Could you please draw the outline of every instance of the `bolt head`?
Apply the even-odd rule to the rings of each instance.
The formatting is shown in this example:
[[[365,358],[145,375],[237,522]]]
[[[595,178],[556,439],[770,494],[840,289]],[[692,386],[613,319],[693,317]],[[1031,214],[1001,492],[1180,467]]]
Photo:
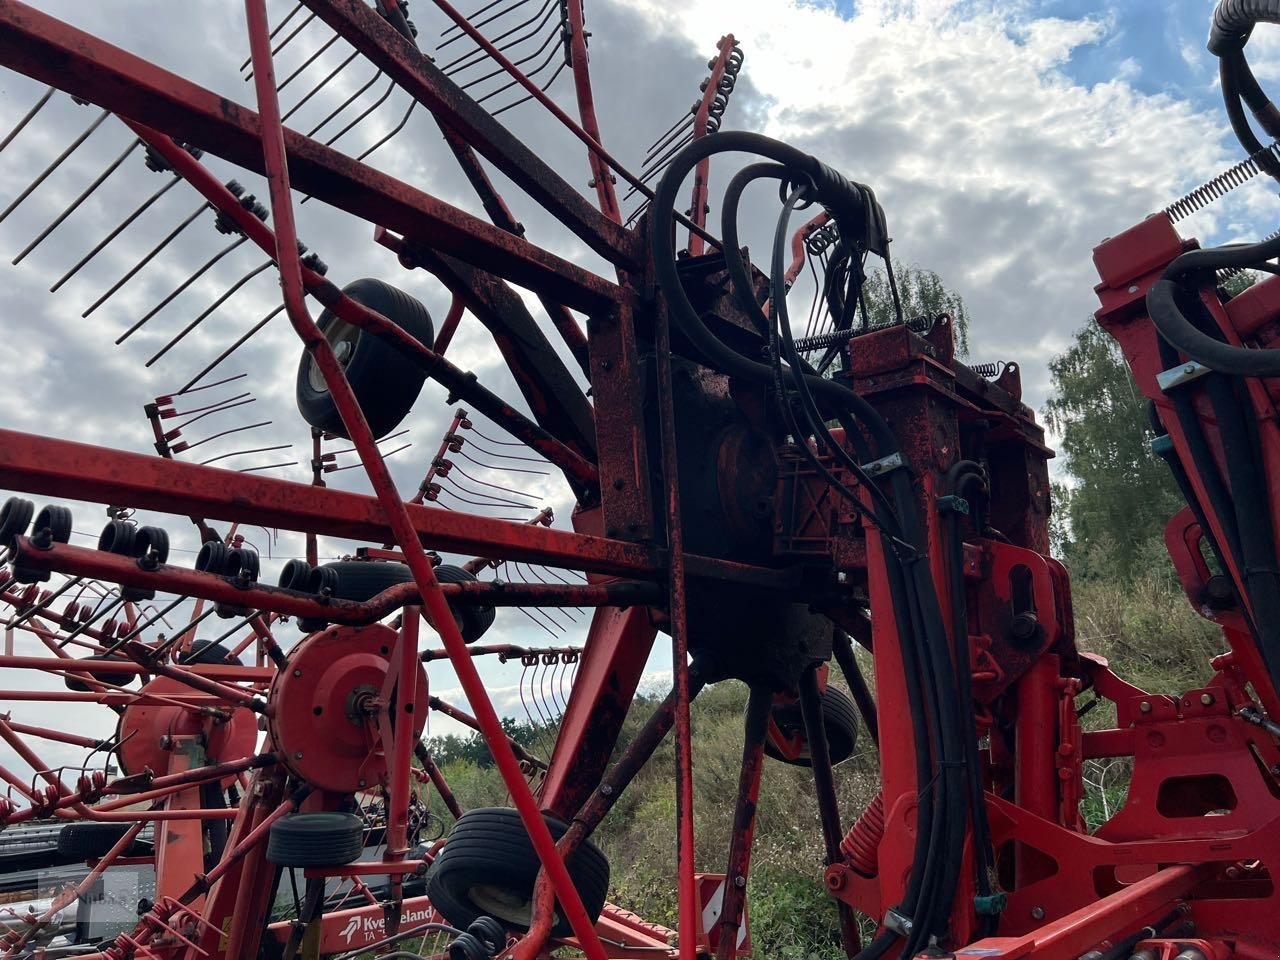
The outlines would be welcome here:
[[[1215,701],[1214,696],[1210,693],[1205,693],[1200,696],[1200,703],[1205,706],[1211,706]]]
[[[1151,713],[1153,708],[1151,703],[1145,700],[1140,702],[1139,707],[1141,713],[1146,714]]]
[[[1139,287],[1135,283],[1127,288],[1127,292],[1131,294],[1138,292]]]
[[[1045,916],[1045,912],[1044,908],[1040,906],[1032,907],[1031,914],[1034,920],[1042,920]]]
[[[301,760],[303,757],[303,751],[296,751],[293,756],[295,760]]]

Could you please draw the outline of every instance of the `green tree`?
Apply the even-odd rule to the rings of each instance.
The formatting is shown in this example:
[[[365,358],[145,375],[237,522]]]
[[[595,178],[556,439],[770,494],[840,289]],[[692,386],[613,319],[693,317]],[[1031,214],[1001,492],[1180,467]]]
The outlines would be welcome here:
[[[895,264],[895,280],[905,319],[923,316],[932,317],[942,313],[950,314],[953,318],[957,352],[963,356],[968,352],[968,315],[963,299],[945,286],[936,272],[920,267]],[[881,270],[873,270],[867,276],[863,290],[870,327],[875,328],[896,322],[896,313],[886,274]]]
[[[1070,349],[1049,362],[1054,391],[1044,409],[1047,425],[1059,435],[1064,465],[1074,482],[1054,485],[1056,546],[1073,566],[1073,573],[1087,577],[1127,576],[1151,562],[1166,520],[1181,506],[1181,499],[1165,465],[1151,453],[1146,399],[1137,391],[1119,347],[1106,332],[1091,322],[1076,333]]]

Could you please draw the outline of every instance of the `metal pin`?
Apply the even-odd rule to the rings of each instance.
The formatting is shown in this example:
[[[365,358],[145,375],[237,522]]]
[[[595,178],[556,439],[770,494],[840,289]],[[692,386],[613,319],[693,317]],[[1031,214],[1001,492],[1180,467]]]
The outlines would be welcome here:
[[[16,266],[74,212],[126,159],[142,143],[137,138],[96,178],[35,238],[10,262]]]
[[[247,241],[247,237],[241,236],[216,253],[146,314],[125,331],[115,342],[118,346],[171,302],[222,259]]]
[[[282,312],[285,308],[282,303],[263,318],[233,344],[192,378],[182,387],[179,393],[184,393],[191,389],[205,376],[224,361],[240,347],[250,339],[274,317]],[[203,386],[195,389],[204,389]]]
[[[174,176],[170,181],[156,191],[74,265],[50,288],[50,292],[55,292],[90,261],[113,240],[166,193],[180,181],[180,177]]]
[[[293,115],[342,71],[359,55],[359,51],[354,50],[351,54],[335,68],[308,93],[283,115],[282,122],[286,121]]]
[[[303,7],[301,3],[297,3],[294,8],[269,32],[268,39],[273,39]],[[241,65],[239,69],[243,71],[249,67],[252,61],[251,57],[246,59]]]
[[[154,247],[123,276],[82,313],[82,318],[87,317],[109,298],[142,269],[169,244],[175,239],[205,210],[210,207],[206,201],[197,208]]]
[[[70,156],[110,115],[109,111],[103,110],[93,122],[18,195],[0,215],[1,223]]]
[[[33,107],[18,122],[0,143],[0,151],[7,147],[14,138],[18,135],[49,101],[55,91],[54,87],[50,86]]]
[[[274,260],[268,259],[236,281],[233,285],[185,327],[160,350],[144,363],[145,367],[149,367],[162,357],[227,300],[252,279],[274,265]]]

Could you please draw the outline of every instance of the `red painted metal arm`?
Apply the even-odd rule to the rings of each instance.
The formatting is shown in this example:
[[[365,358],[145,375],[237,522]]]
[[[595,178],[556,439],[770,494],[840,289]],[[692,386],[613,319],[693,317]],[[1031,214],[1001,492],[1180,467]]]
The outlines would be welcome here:
[[[129,505],[187,516],[196,515],[378,543],[388,542],[390,527],[383,510],[374,497],[109,449],[0,429],[0,488],[28,493]],[[639,545],[438,509],[410,506],[410,514],[420,539],[434,549],[544,563],[609,574],[645,574],[661,570],[661,553]]]
[[[14,69],[255,172],[264,172],[259,117],[250,110],[15,0],[0,1],[0,61]],[[354,215],[416,238],[430,238],[432,246],[486,267],[530,289],[545,291],[569,306],[590,312],[604,308],[619,295],[616,285],[400,181],[290,130],[284,136],[294,186]],[[596,240],[590,244],[610,261],[631,262],[635,259],[623,245],[637,242],[617,236],[617,243]],[[367,7],[360,6],[395,39],[399,36]],[[583,206],[598,223],[608,223],[583,201]]]

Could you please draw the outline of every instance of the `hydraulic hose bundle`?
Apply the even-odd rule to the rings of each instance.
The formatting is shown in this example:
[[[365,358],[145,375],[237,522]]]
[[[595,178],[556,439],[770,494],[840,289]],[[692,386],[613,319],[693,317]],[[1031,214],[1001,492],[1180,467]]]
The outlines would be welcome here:
[[[929,566],[910,475],[905,465],[888,473],[890,493],[871,480],[861,463],[901,454],[892,431],[870,404],[844,384],[821,376],[804,362],[796,350],[787,310],[784,277],[788,221],[793,211],[816,202],[826,210],[838,228],[840,274],[828,277],[824,290],[839,324],[848,329],[861,296],[864,258],[875,253],[889,263],[887,230],[883,213],[870,188],[848,180],[803,151],[763,136],[744,132],[722,132],[692,144],[672,159],[654,198],[651,241],[656,275],[673,321],[709,367],[734,377],[769,385],[801,454],[880,534],[904,666],[919,785],[916,844],[911,872],[902,900],[886,919],[883,932],[859,954],[859,960],[874,960],[897,947],[901,957],[911,957],[946,933],[960,873],[970,812],[965,725],[950,646]],[[763,158],[740,171],[728,185],[721,211],[725,258],[736,300],[769,341],[768,363],[734,350],[703,323],[685,290],[676,266],[674,213],[677,193],[684,179],[704,157],[734,150]],[[771,318],[760,307],[738,241],[737,214],[742,193],[749,184],[762,179],[779,180],[784,203],[776,229],[771,271]],[[822,453],[834,459],[870,497],[870,506],[820,459]],[[834,438],[826,422],[838,421],[858,458]]]
[[[1161,337],[1161,366],[1170,370],[1188,357],[1213,371],[1196,384],[1206,392],[1221,438],[1225,470],[1218,467],[1187,387],[1175,388],[1170,395],[1194,470],[1201,478],[1207,501],[1199,504],[1185,477],[1185,468],[1171,456],[1166,457],[1197,516],[1212,515],[1222,535],[1216,538],[1207,524],[1204,531],[1225,570],[1229,563],[1238,573],[1237,588],[1244,602],[1242,608],[1274,687],[1280,690],[1280,575],[1271,523],[1258,520],[1270,517],[1257,416],[1242,377],[1280,377],[1280,350],[1253,348],[1231,344],[1201,299],[1200,290],[1222,270],[1256,269],[1276,274],[1278,268],[1270,261],[1280,255],[1280,237],[1257,242],[1190,251],[1177,257],[1148,291],[1145,305]],[[1221,84],[1230,124],[1243,147],[1264,171],[1280,181],[1280,160],[1258,140],[1249,119],[1249,114],[1269,137],[1280,137],[1280,113],[1260,87],[1245,58],[1244,47],[1258,23],[1280,23],[1280,0],[1221,0],[1214,14],[1207,48],[1220,58]]]

